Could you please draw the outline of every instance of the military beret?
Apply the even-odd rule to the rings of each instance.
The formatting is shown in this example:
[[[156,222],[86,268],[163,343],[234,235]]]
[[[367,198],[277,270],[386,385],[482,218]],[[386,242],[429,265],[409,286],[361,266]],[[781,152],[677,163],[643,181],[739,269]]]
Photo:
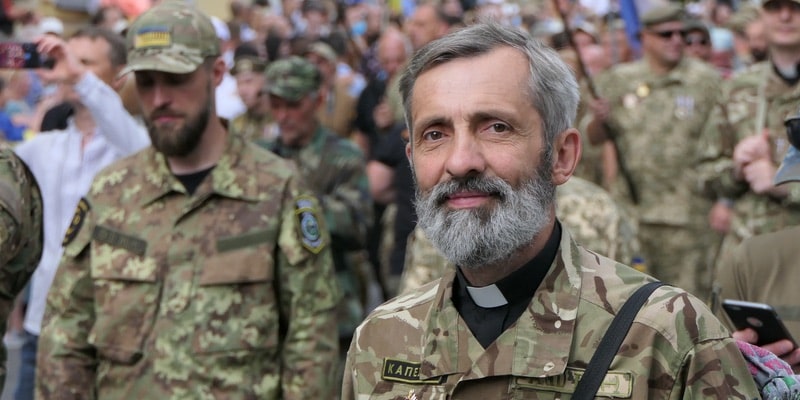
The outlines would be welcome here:
[[[640,19],[641,25],[647,27],[665,22],[680,21],[685,20],[685,12],[682,6],[674,3],[669,3],[664,5],[660,5],[653,8],[644,13]]]

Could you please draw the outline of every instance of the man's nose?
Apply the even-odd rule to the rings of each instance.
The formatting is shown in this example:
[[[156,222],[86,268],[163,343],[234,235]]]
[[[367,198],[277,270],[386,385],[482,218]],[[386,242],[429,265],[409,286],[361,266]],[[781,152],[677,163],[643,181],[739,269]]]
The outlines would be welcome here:
[[[469,133],[457,133],[452,140],[445,166],[447,173],[453,177],[464,177],[482,173],[486,167],[486,162],[484,150],[479,140]]]

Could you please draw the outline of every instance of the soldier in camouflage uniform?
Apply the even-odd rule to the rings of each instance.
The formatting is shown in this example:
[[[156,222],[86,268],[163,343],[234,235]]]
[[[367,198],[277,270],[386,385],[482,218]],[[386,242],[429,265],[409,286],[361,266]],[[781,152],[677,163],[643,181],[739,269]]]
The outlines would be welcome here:
[[[593,143],[604,142],[608,135],[615,134],[621,157],[626,163],[639,195],[639,202],[634,207],[639,223],[639,238],[649,271],[658,279],[678,286],[696,295],[707,296],[711,281],[708,250],[713,238],[705,220],[712,203],[698,193],[695,152],[702,129],[718,97],[721,80],[719,73],[707,64],[683,55],[684,12],[678,4],[672,3],[652,10],[642,16],[643,27],[641,34],[644,57],[640,60],[618,66],[597,77],[597,87],[602,99],[589,102],[594,116],[586,131]],[[618,176],[610,190],[618,201],[632,203],[623,178]]]
[[[411,138],[407,149],[413,165],[417,186],[419,223],[437,247],[457,268],[449,269],[444,277],[378,307],[358,329],[349,350],[342,399],[519,399],[570,398],[576,383],[621,304],[641,285],[653,279],[633,269],[580,247],[555,217],[555,187],[570,179],[580,153],[580,133],[569,126],[575,117],[579,90],[571,72],[554,51],[517,30],[496,25],[477,24],[439,39],[415,55],[400,82]],[[676,287],[661,287],[645,303],[605,377],[600,394],[607,397],[642,399],[756,399],[759,395],[738,348],[723,326],[697,298]],[[497,74],[498,64],[503,64],[503,74]]]
[[[244,55],[236,58],[234,66],[231,70],[231,74],[237,79],[237,91],[247,108],[246,112],[231,120],[229,129],[232,134],[240,135],[247,140],[272,139],[276,137],[278,133],[269,111],[269,102],[266,93],[266,80],[265,76],[266,62],[257,56]]]
[[[600,187],[586,180],[573,176],[567,182],[557,188],[556,195],[556,214],[559,219],[574,236],[575,240],[585,248],[612,259],[630,262],[640,255],[636,221],[614,201],[608,193]],[[442,276],[448,268],[448,263],[425,236],[423,231],[417,226],[408,245],[400,288],[400,293],[419,287]],[[640,271],[646,272],[641,264]]]
[[[44,399],[88,398],[129,399],[291,399],[332,398],[333,367],[338,350],[333,309],[340,299],[330,255],[330,239],[315,198],[291,164],[227,131],[216,116],[213,89],[222,79],[225,69],[212,23],[206,15],[180,1],[167,1],[143,14],[129,27],[129,64],[124,72],[136,71],[136,87],[154,146],[118,162],[97,175],[87,196],[80,203],[65,239],[64,256],[48,296],[48,306],[39,344],[37,397]]]
[[[281,135],[273,141],[261,143],[266,147],[282,157],[293,161],[314,192],[320,200],[331,236],[332,252],[337,273],[345,298],[339,310],[339,335],[348,342],[353,331],[364,316],[363,275],[371,268],[364,268],[366,256],[362,256],[366,241],[366,230],[372,220],[372,211],[363,153],[353,142],[340,137],[319,123],[316,112],[323,102],[320,90],[323,78],[315,65],[303,58],[295,56],[271,63],[267,70],[268,89],[272,114],[279,126]]]
[[[6,332],[6,322],[17,295],[23,288],[34,271],[41,257],[43,246],[42,215],[42,201],[38,186],[33,176],[23,163],[8,147],[0,142],[0,332]],[[5,380],[5,346],[0,345],[0,393]]]
[[[800,85],[796,67],[800,58],[800,1],[773,0],[762,3],[762,13],[768,44],[770,59],[747,68],[726,82],[720,102],[714,109],[699,146],[703,187],[709,196],[732,207],[732,215],[729,232],[725,235],[716,268],[735,261],[729,259],[737,246],[746,238],[756,235],[773,232],[800,224],[800,185],[775,186],[773,182],[777,168],[789,148],[783,125],[784,119],[794,113],[800,101]],[[719,288],[714,288],[713,305],[717,304]]]

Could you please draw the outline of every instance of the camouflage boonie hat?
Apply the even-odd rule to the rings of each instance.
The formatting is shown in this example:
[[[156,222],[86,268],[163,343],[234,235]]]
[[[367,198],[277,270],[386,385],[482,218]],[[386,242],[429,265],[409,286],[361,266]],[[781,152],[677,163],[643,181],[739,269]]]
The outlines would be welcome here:
[[[220,55],[219,40],[210,18],[183,0],[168,0],[143,13],[130,25],[127,36],[128,48],[128,65],[120,74],[122,75],[132,71],[151,70],[172,73],[191,73],[201,65],[206,57]]]
[[[647,27],[665,22],[682,21],[686,18],[683,7],[681,5],[673,3],[668,3],[668,4],[657,6],[643,14],[640,21],[642,26]]]
[[[273,95],[289,101],[298,101],[308,94],[319,89],[321,82],[320,72],[311,62],[301,57],[293,56],[285,59],[281,59],[274,62],[269,65],[266,72],[268,84],[268,92]]]

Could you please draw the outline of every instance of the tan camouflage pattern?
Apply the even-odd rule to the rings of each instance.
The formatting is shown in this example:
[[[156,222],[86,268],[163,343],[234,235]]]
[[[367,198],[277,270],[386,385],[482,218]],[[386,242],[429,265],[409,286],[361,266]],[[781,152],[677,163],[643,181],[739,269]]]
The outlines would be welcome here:
[[[210,18],[194,6],[182,0],[166,0],[138,16],[128,29],[127,35],[128,47],[128,63],[120,74],[125,74],[131,71],[150,70],[181,74],[193,72],[208,57],[220,55],[220,42]]]
[[[278,127],[269,114],[261,116],[256,116],[246,112],[238,116],[229,122],[229,130],[230,134],[237,135],[248,141],[265,140],[274,140],[278,135]]]
[[[682,235],[694,239],[693,245],[688,247],[663,237],[652,243],[644,243],[645,239],[653,236],[641,236],[644,258],[650,271],[656,278],[681,287],[694,294],[708,292],[708,282],[694,275],[708,271],[706,256],[712,237],[706,221],[711,202],[699,193],[696,155],[699,138],[712,110],[719,98],[721,79],[718,72],[703,62],[685,57],[676,67],[665,75],[654,75],[645,60],[620,65],[598,76],[597,87],[600,94],[610,102],[611,108],[608,124],[616,136],[621,156],[625,161],[639,193],[640,201],[634,208],[642,231],[651,228],[658,229],[664,226],[684,229]],[[620,175],[610,189],[616,200],[631,204],[624,180]],[[659,254],[647,253],[647,249],[658,247],[674,254],[694,253],[689,257],[670,259],[659,258]],[[674,275],[691,277],[679,282],[673,280]]]
[[[586,180],[573,176],[564,184],[557,187],[556,196],[556,214],[562,225],[571,232],[577,242],[586,248],[610,258],[631,262],[634,257],[640,256],[637,222],[602,188]],[[421,228],[417,227],[408,240],[405,263],[400,285],[400,293],[419,287],[443,276],[450,264],[428,240]]]
[[[43,248],[42,213],[42,201],[38,186],[33,176],[20,159],[10,149],[0,142],[0,332],[5,333],[7,318],[13,307],[16,296],[23,289],[39,262]],[[5,346],[0,345],[0,393],[2,390],[6,373],[5,367],[6,355]]]
[[[636,288],[653,278],[578,246],[565,228],[556,259],[523,315],[490,346],[484,350],[460,318],[451,300],[455,270],[451,268],[443,278],[378,307],[357,330],[349,350],[341,400],[460,399],[570,399],[574,386],[618,310]],[[606,397],[637,399],[759,399],[758,390],[733,339],[702,302],[680,289],[667,286],[657,290],[642,309],[610,367],[600,391]]]
[[[150,148],[111,166],[96,177],[87,199],[90,207],[75,238],[65,246],[65,254],[50,291],[38,351],[37,397],[45,399],[292,399],[331,398],[335,395],[334,368],[338,352],[334,308],[340,297],[333,270],[328,233],[312,193],[304,188],[294,168],[282,159],[230,134],[223,156],[192,196],[170,172],[163,155]]]
[[[728,257],[743,239],[756,235],[772,232],[800,224],[800,185],[786,185],[790,193],[786,199],[778,200],[767,195],[759,195],[750,190],[746,182],[737,181],[732,177],[733,163],[732,158],[734,148],[739,141],[756,133],[756,116],[759,105],[759,86],[765,84],[763,89],[766,113],[763,127],[768,130],[774,163],[778,167],[790,146],[787,140],[783,122],[786,117],[795,114],[800,104],[800,85],[788,86],[773,70],[770,62],[763,62],[752,66],[726,82],[721,100],[714,109],[698,147],[701,169],[700,180],[706,195],[714,199],[723,197],[733,200],[733,214],[730,233],[725,236],[720,253],[722,257]]]
[[[332,253],[337,270],[337,275],[344,293],[344,300],[339,309],[339,334],[343,337],[350,337],[355,328],[365,317],[362,288],[366,285],[360,278],[362,276],[360,263],[366,262],[366,258],[354,253],[365,250],[367,229],[371,225],[373,216],[371,200],[366,173],[366,162],[362,152],[353,142],[341,138],[323,127],[319,126],[309,144],[299,149],[291,149],[281,146],[278,139],[271,142],[257,142],[267,148],[294,162],[311,189],[320,201],[331,236]]]

